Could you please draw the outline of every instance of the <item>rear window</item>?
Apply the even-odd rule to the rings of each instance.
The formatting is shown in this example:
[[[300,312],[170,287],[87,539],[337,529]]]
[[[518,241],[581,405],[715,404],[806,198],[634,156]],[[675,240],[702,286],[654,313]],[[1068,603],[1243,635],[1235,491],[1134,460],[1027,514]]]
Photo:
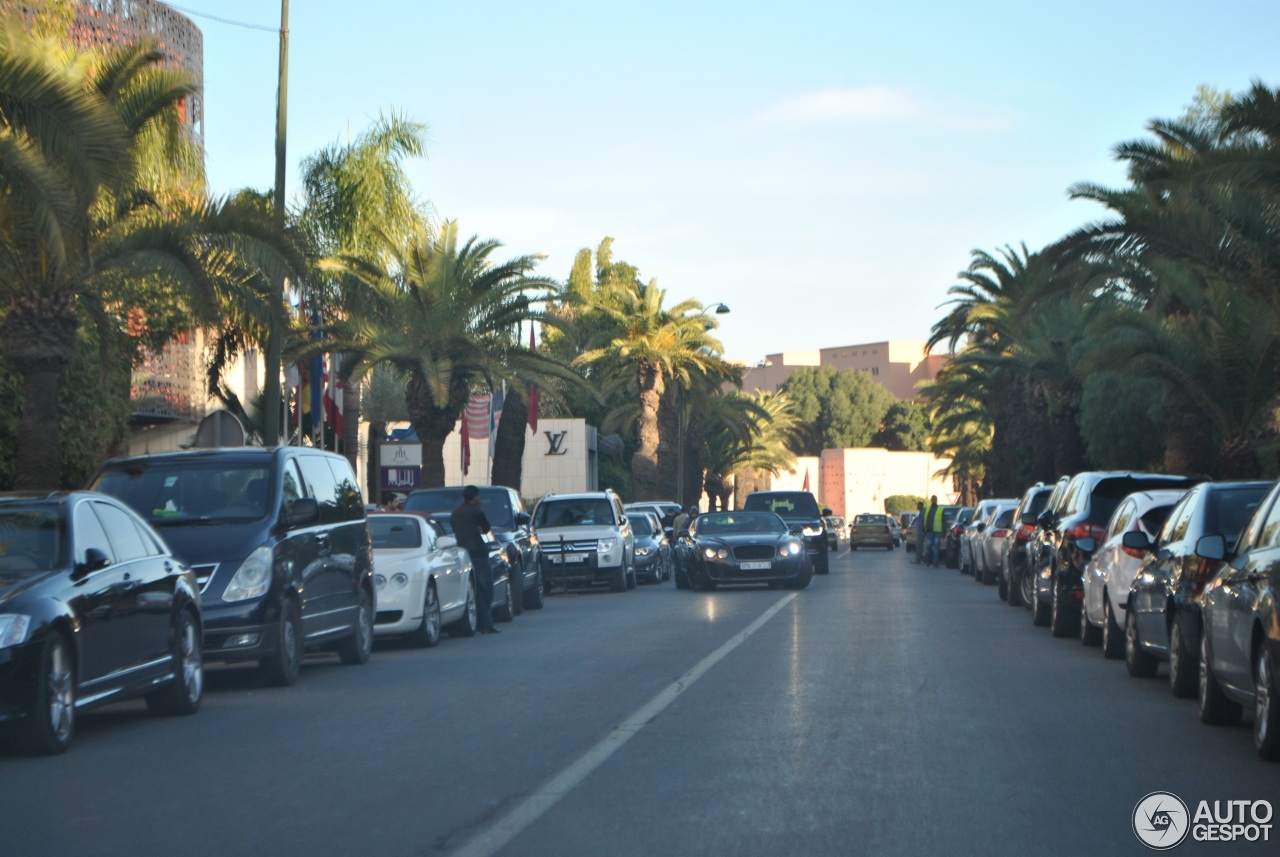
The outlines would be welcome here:
[[[421,529],[416,522],[402,518],[371,515],[368,520],[373,549],[410,549],[422,547],[422,536]]]
[[[784,518],[803,518],[812,519],[821,517],[817,502],[810,492],[772,492],[770,493],[755,493],[748,496],[744,504],[744,510],[773,512]]]
[[[1007,528],[1012,525],[1015,509],[1006,509],[997,516],[992,526],[995,528]]]
[[[855,526],[872,525],[877,525],[888,526],[888,516],[871,514],[857,515],[854,521]]]

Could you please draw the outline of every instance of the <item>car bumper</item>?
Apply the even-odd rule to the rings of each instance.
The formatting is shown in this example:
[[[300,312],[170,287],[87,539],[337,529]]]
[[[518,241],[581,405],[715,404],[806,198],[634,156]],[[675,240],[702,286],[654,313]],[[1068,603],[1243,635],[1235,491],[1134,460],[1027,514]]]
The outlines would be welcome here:
[[[754,561],[758,563],[768,562],[768,566],[764,568],[743,568],[744,563],[748,564],[752,561],[722,561],[699,559],[709,579],[717,583],[763,583],[789,581],[798,577],[804,570],[803,557],[798,556],[781,559],[775,559],[771,561]]]
[[[388,586],[378,589],[376,593],[376,608],[374,630],[375,636],[387,636],[407,634],[417,630],[422,624],[424,600],[424,593],[420,584],[411,584],[399,589],[392,589]]]
[[[544,552],[541,559],[542,574],[545,580],[552,583],[579,584],[608,583],[615,579],[621,566],[618,562],[601,566],[599,554],[586,554],[582,562],[564,562],[559,555],[551,555]]]
[[[202,602],[203,634],[202,656],[205,660],[228,661],[258,659],[274,653],[280,612],[279,599],[268,596],[257,600],[231,604]]]

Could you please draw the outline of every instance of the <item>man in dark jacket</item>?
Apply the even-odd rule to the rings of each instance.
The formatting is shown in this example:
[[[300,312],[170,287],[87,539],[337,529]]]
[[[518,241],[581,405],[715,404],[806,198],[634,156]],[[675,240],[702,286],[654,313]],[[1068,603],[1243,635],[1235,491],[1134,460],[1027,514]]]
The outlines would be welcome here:
[[[463,491],[463,503],[451,513],[450,520],[458,546],[467,551],[472,560],[476,594],[477,623],[479,632],[485,634],[499,633],[493,622],[491,610],[494,592],[494,583],[488,548],[482,536],[492,530],[482,510],[478,487],[468,484]]]

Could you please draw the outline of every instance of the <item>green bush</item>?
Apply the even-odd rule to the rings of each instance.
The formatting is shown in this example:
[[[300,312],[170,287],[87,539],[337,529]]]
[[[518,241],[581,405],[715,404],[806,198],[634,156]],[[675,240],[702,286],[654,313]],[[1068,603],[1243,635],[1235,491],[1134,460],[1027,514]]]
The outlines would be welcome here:
[[[924,498],[913,495],[892,495],[884,498],[884,504],[886,512],[890,514],[900,514],[906,512],[913,512],[917,510],[917,504],[924,502]]]

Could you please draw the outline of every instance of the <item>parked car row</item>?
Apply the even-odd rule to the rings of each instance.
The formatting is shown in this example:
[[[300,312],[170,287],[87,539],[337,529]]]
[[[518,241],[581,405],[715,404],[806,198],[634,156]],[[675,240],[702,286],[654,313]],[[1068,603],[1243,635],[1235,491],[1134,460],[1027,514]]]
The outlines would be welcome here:
[[[1192,477],[1130,472],[1086,472],[1029,488],[1019,500],[988,503],[984,520],[975,520],[968,534],[975,578],[999,585],[1001,600],[1030,609],[1034,625],[1048,626],[1056,637],[1078,637],[1084,645],[1100,647],[1106,659],[1124,659],[1128,673],[1137,678],[1153,677],[1166,662],[1170,689],[1176,697],[1196,697],[1203,723],[1238,723],[1246,708],[1252,712],[1254,745],[1262,758],[1280,761],[1280,608],[1280,482],[1206,482]]]

